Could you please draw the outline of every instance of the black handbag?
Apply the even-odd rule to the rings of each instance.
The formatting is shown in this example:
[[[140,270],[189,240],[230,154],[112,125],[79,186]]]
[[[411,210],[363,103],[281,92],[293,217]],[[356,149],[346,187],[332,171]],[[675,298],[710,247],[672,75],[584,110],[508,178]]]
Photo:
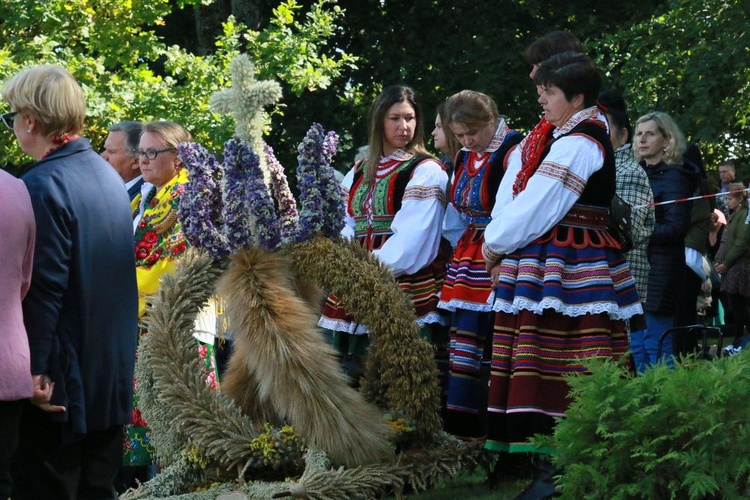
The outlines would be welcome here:
[[[620,245],[623,252],[628,252],[633,248],[632,229],[631,206],[615,193],[611,201],[608,213],[606,226],[611,235],[617,240]]]

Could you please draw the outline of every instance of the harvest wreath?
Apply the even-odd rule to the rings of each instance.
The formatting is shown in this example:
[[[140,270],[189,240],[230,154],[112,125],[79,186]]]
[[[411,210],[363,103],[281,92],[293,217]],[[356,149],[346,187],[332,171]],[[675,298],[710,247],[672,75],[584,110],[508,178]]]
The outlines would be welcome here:
[[[330,164],[337,147],[337,136],[315,123],[298,148],[299,209],[289,190],[284,172],[267,146],[263,159],[269,170],[273,199],[264,181],[259,158],[240,137],[227,141],[222,164],[198,144],[181,144],[177,150],[191,176],[179,209],[186,237],[193,248],[178,262],[175,274],[165,276],[147,314],[148,334],[141,340],[136,371],[141,410],[149,424],[161,471],[156,477],[121,498],[267,498],[283,496],[314,498],[374,498],[391,490],[398,494],[406,483],[418,491],[486,459],[480,443],[466,443],[441,432],[437,376],[432,347],[420,337],[411,306],[388,271],[371,254],[339,236],[344,219],[342,194]],[[360,391],[352,389],[316,325],[322,289],[340,297],[349,312],[370,327],[372,343]],[[235,350],[218,392],[206,385],[192,334],[197,313],[215,294],[221,297],[234,332]]]

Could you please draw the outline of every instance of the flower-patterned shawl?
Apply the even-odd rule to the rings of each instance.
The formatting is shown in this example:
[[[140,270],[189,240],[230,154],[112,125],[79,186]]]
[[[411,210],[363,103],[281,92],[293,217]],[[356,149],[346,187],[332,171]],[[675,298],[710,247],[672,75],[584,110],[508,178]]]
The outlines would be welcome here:
[[[146,308],[145,298],[158,290],[160,277],[174,270],[175,260],[185,252],[187,243],[183,235],[182,225],[178,218],[178,203],[188,179],[187,169],[180,169],[179,173],[171,180],[148,202],[134,235],[135,239],[136,270],[139,296],[139,318],[144,315]],[[139,193],[131,203],[134,217],[138,214],[141,198]]]

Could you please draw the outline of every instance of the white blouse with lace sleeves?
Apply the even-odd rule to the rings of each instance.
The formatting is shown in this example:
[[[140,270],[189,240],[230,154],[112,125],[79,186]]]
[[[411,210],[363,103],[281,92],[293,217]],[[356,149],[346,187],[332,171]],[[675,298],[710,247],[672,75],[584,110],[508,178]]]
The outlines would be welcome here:
[[[445,193],[448,177],[440,164],[432,160],[425,160],[415,168],[405,190],[400,209],[394,217],[390,227],[393,233],[380,249],[373,251],[374,255],[389,268],[395,277],[405,274],[413,274],[432,262],[436,258],[439,247],[446,200]]]
[[[578,200],[590,176],[603,167],[604,152],[596,141],[584,135],[570,135],[561,138],[554,142],[549,152],[537,170],[528,181],[526,189],[513,198],[512,187],[521,166],[521,148],[516,148],[509,158],[509,167],[500,185],[492,213],[492,219],[485,231],[485,254],[508,254],[529,244],[549,230],[561,220]]]

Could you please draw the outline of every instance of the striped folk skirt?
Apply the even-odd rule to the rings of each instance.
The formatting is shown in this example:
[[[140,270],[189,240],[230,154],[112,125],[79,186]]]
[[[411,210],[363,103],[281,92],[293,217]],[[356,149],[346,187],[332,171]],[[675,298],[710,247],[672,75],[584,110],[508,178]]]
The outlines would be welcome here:
[[[479,312],[458,309],[453,314],[450,330],[449,359],[449,370],[447,386],[447,398],[444,414],[444,429],[451,434],[467,437],[484,437],[487,431],[487,390],[491,353],[492,319],[495,314],[490,311]]]
[[[570,402],[568,396],[569,388],[563,376],[572,373],[587,373],[586,360],[592,358],[619,360],[628,348],[625,320],[643,312],[629,267],[622,252],[613,246],[606,231],[559,225],[533,243],[503,258],[493,308],[496,312],[494,323],[488,415],[489,424],[487,448],[499,451],[522,452],[548,452],[552,450],[537,450],[529,441],[534,434],[551,434],[555,417],[563,417]]]
[[[624,320],[611,320],[608,314],[590,314],[574,317],[564,315],[547,309],[540,315],[524,309],[517,314],[496,313],[493,339],[488,411],[489,428],[486,448],[497,451],[549,453],[553,450],[538,449],[530,443],[530,438],[537,434],[552,434],[555,417],[563,417],[569,404],[569,387],[563,376],[573,373],[587,373],[586,360],[592,358],[619,360],[629,348],[626,327]]]

